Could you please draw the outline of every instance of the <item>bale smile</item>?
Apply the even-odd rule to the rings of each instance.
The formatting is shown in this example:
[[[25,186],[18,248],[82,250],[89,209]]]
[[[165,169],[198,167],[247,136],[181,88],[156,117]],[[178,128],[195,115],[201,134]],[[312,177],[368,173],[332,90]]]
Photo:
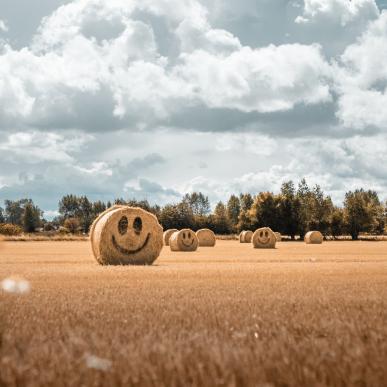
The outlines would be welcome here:
[[[192,239],[190,244],[187,244],[183,241],[185,240],[182,240],[182,244],[186,247],[191,247],[193,245],[194,241],[194,239]]]
[[[112,243],[115,248],[121,253],[126,255],[130,255],[135,254],[139,252],[144,248],[146,247],[150,238],[150,234],[149,232],[143,244],[138,248],[133,250],[127,249],[119,245],[116,240],[114,234],[112,237]]]

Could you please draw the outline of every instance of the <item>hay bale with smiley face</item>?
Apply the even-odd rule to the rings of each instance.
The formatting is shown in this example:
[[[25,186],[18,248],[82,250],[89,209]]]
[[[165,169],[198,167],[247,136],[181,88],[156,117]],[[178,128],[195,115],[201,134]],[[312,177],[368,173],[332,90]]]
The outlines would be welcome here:
[[[196,232],[197,239],[198,237],[198,242],[200,247],[214,247],[216,243],[216,239],[215,235],[213,231],[209,229],[201,229]]]
[[[92,225],[90,233],[91,244],[94,256],[99,263],[105,265],[150,265],[156,260],[160,253],[163,245],[163,230],[156,217],[152,214],[140,208],[125,206],[113,206],[99,215]]]
[[[199,243],[196,234],[190,229],[183,229],[176,232],[170,237],[169,244],[171,251],[182,251],[187,252],[196,251]]]
[[[242,243],[251,243],[252,238],[253,234],[253,232],[251,231],[242,231],[239,235],[239,242]]]
[[[305,235],[304,240],[306,244],[322,244],[323,242],[323,236],[321,232],[317,231],[310,231]]]
[[[253,235],[252,239],[252,243],[254,248],[275,248],[276,242],[277,241],[276,237],[274,233],[271,229],[267,227],[263,227],[256,230]]]
[[[165,246],[169,246],[169,242],[170,238],[174,232],[179,231],[176,229],[170,229],[166,230],[163,234],[163,241]]]

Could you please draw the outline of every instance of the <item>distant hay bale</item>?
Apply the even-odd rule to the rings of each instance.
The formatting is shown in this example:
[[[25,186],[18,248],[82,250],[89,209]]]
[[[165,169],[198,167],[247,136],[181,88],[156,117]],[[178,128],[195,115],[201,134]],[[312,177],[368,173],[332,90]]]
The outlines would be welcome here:
[[[200,247],[214,247],[216,243],[216,239],[215,235],[213,231],[209,229],[201,229],[196,232],[197,239],[198,237],[198,242]]]
[[[275,248],[276,242],[276,236],[273,231],[269,228],[268,227],[264,227],[256,230],[253,235],[252,240],[252,241],[254,248]]]
[[[175,229],[169,229],[167,230],[163,233],[163,241],[165,246],[169,246],[169,240],[173,233],[179,230]]]
[[[186,251],[184,252],[196,251],[198,246],[198,239],[195,233],[190,229],[183,229],[174,233],[173,233],[169,240],[169,244],[171,251]]]
[[[305,235],[304,240],[306,243],[307,244],[322,244],[323,242],[323,236],[321,232],[317,231],[310,231]]]
[[[90,232],[90,236],[93,253],[96,259],[100,264],[107,265],[150,265],[156,260],[160,253],[163,245],[163,230],[156,217],[152,214],[140,208],[126,206],[116,205],[101,213],[93,223]]]
[[[251,231],[242,231],[239,235],[239,242],[242,243],[251,243],[252,238],[253,234],[253,232]]]
[[[277,232],[274,232],[274,233],[276,237],[277,242],[281,242],[282,241],[282,237],[281,233]]]

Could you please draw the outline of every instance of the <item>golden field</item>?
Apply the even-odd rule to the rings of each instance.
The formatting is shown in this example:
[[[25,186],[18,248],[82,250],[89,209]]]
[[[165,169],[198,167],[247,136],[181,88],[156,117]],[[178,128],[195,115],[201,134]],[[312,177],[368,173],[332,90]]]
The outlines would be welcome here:
[[[0,290],[0,386],[143,386],[321,386],[330,385],[379,386],[387,384],[387,242],[326,242],[322,245],[307,245],[297,242],[282,242],[273,250],[254,250],[251,245],[218,239],[216,248],[201,248],[195,253],[173,253],[165,247],[155,265],[148,267],[103,267],[94,262],[88,242],[6,242],[0,252],[0,280],[17,276],[29,281],[31,290],[23,294],[13,294]]]

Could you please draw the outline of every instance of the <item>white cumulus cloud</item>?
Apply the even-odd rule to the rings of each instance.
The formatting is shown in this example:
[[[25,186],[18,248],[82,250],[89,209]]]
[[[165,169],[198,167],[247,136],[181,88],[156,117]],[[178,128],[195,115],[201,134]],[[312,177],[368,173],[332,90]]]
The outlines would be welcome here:
[[[363,129],[369,126],[375,126],[382,129],[387,128],[387,112],[385,108],[387,101],[387,94],[386,90],[387,82],[387,67],[383,65],[387,60],[387,12],[383,11],[378,19],[370,24],[367,30],[361,36],[356,43],[349,46],[342,55],[338,64],[335,82],[339,94],[338,107],[338,116],[342,121],[344,125],[357,129]]]
[[[304,0],[304,9],[303,14],[297,17],[295,21],[297,23],[307,23],[311,22],[316,23],[326,20],[331,20],[339,23],[344,26],[359,19],[373,18],[378,15],[378,8],[374,0]]]
[[[272,112],[292,109],[296,104],[315,104],[330,101],[331,97],[328,82],[330,68],[318,45],[290,44],[253,49],[247,46],[242,46],[237,37],[225,30],[214,28],[208,22],[205,8],[196,1],[166,1],[159,3],[134,1],[129,4],[125,1],[103,2],[99,0],[78,0],[60,7],[50,16],[43,20],[32,46],[17,50],[8,45],[4,46],[0,59],[0,96],[3,127],[11,121],[42,128],[49,126],[70,127],[77,124],[93,130],[94,114],[103,105],[107,116],[112,120],[117,119],[123,127],[125,122],[140,127],[152,127],[155,122],[168,119],[183,108],[203,104],[209,108],[237,109],[242,112]],[[177,52],[169,57],[162,54],[152,17],[162,17],[168,22],[169,34],[176,40]],[[115,36],[104,39],[93,36],[88,27],[92,21],[97,24],[90,30],[97,30],[98,23],[119,22],[122,27]]]

